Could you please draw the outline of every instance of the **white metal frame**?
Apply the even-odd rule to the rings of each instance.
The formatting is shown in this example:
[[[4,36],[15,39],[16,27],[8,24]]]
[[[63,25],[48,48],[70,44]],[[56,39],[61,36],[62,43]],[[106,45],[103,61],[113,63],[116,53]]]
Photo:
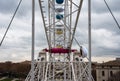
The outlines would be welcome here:
[[[84,62],[83,57],[79,55],[76,55],[75,52],[71,52],[62,54],[56,53],[56,54],[49,52],[45,51],[41,51],[44,53],[40,53],[38,59],[39,57],[39,59],[35,61],[34,58],[34,19],[34,8],[35,4],[34,0],[32,0],[33,5],[32,14],[33,19],[32,22],[32,59],[31,70],[25,80],[26,81],[94,81],[93,77],[91,75],[91,10],[91,4],[90,6],[91,0],[88,0],[88,16],[89,23],[88,21],[89,37],[89,54],[88,63]],[[41,12],[44,26],[45,31],[47,39],[48,45],[48,50],[52,48],[56,48],[56,45],[58,44],[62,45],[63,48],[68,48],[70,51],[71,49],[74,38],[77,43],[78,43],[75,37],[75,34],[77,25],[79,18],[80,13],[82,6],[83,0],[78,0],[78,3],[72,2],[75,0],[65,0],[63,4],[56,4],[55,1],[57,0],[48,0],[48,10],[44,12],[45,8],[44,1],[40,0],[38,0],[39,2]],[[59,13],[54,10],[58,7],[61,6],[64,10],[63,15],[63,19],[61,19],[59,20],[55,18],[57,13],[58,15]],[[63,28],[63,33],[60,35],[56,34],[56,29],[57,29],[56,25],[58,25],[58,23],[62,26],[64,26],[60,28]],[[73,15],[75,18],[75,22],[73,22]],[[57,43],[58,41],[60,43]],[[49,14],[46,14],[47,13]],[[77,15],[74,15],[75,14]]]

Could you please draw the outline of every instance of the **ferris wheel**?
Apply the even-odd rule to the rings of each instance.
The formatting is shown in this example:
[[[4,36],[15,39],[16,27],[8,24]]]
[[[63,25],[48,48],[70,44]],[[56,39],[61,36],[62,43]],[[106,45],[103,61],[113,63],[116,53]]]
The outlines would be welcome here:
[[[76,40],[75,35],[76,30],[79,19],[80,14],[83,2],[83,0],[38,0],[39,2],[40,9],[44,26],[44,28],[48,44],[48,48],[43,48],[43,50],[39,52],[38,59],[36,60],[33,59],[31,71],[29,73],[25,81],[94,81],[93,77],[91,75],[91,71],[90,66],[91,60],[90,62],[89,58],[87,63],[82,59],[87,58],[87,51],[85,47],[81,46],[80,45],[78,41]],[[74,49],[72,49],[72,45],[74,39],[80,48],[80,50]],[[34,16],[34,6],[33,8],[33,18]],[[34,5],[34,0],[33,1],[33,7]],[[34,26],[34,23],[33,24]]]

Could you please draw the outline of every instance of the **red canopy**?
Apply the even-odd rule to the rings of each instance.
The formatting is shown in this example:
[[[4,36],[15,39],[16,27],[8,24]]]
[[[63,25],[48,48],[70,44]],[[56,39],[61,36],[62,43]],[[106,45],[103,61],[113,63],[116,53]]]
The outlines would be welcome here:
[[[47,52],[54,53],[67,53],[77,51],[76,49],[73,49],[69,51],[69,49],[61,48],[53,48],[49,50],[47,49],[43,49]]]

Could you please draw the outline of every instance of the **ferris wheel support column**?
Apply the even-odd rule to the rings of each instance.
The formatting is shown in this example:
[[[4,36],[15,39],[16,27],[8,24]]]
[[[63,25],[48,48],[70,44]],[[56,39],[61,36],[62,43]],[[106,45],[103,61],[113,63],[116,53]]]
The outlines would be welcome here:
[[[89,51],[89,80],[91,81],[91,0],[88,0],[88,32],[89,36],[88,34],[89,38],[87,39],[89,39],[88,43]]]
[[[76,21],[75,22],[74,29],[71,40],[70,47],[72,47],[73,40],[75,35],[75,30],[76,32],[77,25],[79,18],[82,6],[83,2],[83,0],[80,0],[80,3],[78,7],[79,9],[77,13]]]
[[[32,47],[31,52],[32,50],[31,59],[31,71],[32,69],[31,73],[32,71],[31,76],[31,81],[34,81],[34,53],[35,47],[34,49],[34,44],[35,40],[34,42],[35,34],[35,23],[34,25],[35,21],[35,0],[32,0]]]

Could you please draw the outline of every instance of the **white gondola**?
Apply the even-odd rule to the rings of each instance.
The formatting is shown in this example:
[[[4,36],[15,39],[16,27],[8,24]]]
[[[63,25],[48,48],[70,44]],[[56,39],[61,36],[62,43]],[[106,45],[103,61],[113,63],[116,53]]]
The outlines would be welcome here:
[[[80,50],[81,54],[81,55],[83,58],[87,57],[88,51],[84,46],[81,46]]]

